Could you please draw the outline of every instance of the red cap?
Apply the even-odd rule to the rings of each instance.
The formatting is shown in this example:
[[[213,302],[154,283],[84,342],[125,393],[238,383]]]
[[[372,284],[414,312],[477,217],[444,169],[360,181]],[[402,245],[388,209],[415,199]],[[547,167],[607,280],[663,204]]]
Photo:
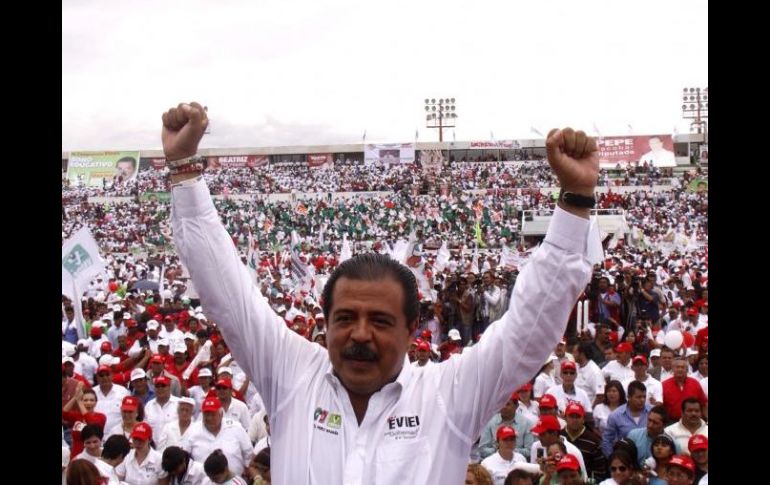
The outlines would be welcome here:
[[[561,363],[561,370],[563,371],[568,369],[571,370],[575,371],[577,370],[575,362],[574,362],[570,360],[566,360]]]
[[[520,387],[518,390],[518,392],[527,391],[532,391],[532,387],[533,388],[532,384],[528,382]]]
[[[627,342],[622,342],[617,345],[614,350],[619,353],[623,352],[627,353],[631,353],[633,352],[633,348],[631,344]]]
[[[570,454],[565,454],[559,461],[556,466],[557,472],[564,470],[569,470],[580,471],[580,465],[578,459],[574,455]]]
[[[153,315],[152,320],[159,321],[161,321],[163,317],[162,316],[162,315],[157,313]]]
[[[102,335],[102,331],[101,327],[92,327],[90,331],[90,336],[98,338],[99,337]]]
[[[302,320],[303,322],[306,321],[305,316],[301,314],[297,314],[294,318],[295,322],[298,319]]]
[[[426,351],[430,352],[430,346],[427,342],[423,341],[421,341],[417,346],[416,350],[421,351]]]
[[[227,379],[218,379],[215,384],[215,387],[227,387],[228,389],[232,389],[232,384],[231,380]]]
[[[613,343],[617,343],[619,338],[618,333],[617,331],[611,331],[609,335],[609,341]]]
[[[689,456],[683,455],[674,455],[668,463],[668,466],[678,466],[688,471],[692,474],[696,473],[695,472],[695,464],[693,460]]]
[[[507,425],[503,425],[498,428],[496,434],[496,438],[498,441],[507,439],[511,437],[516,438],[516,433],[513,427]]]
[[[582,417],[586,414],[583,406],[579,403],[574,401],[569,403],[565,410],[565,416],[573,414],[577,414]]]
[[[207,397],[203,402],[201,408],[202,412],[215,412],[221,409],[221,404],[220,400],[216,397]]]
[[[150,425],[144,422],[139,422],[133,429],[131,433],[131,438],[136,438],[141,440],[148,441],[152,439],[152,429]]]
[[[558,420],[555,416],[551,415],[541,415],[539,419],[535,426],[531,429],[531,433],[540,434],[546,431],[552,431],[559,432],[561,428],[560,424]]]
[[[552,395],[548,394],[544,394],[541,398],[539,402],[539,408],[557,408],[557,402],[556,398]]]
[[[160,384],[161,385],[166,385],[166,386],[170,385],[170,380],[167,376],[162,375],[157,377],[153,381],[156,386]]]
[[[632,360],[632,365],[634,365],[640,362],[646,366],[648,364],[646,356],[642,355],[636,355]]]
[[[427,339],[431,339],[432,337],[432,333],[428,328],[421,333],[421,337]]]
[[[112,346],[110,342],[106,341],[104,343],[103,341],[100,347],[100,348],[103,353],[110,353],[112,350]]]
[[[97,374],[104,372],[112,372],[110,366],[104,365],[100,365],[97,369]]]
[[[129,328],[133,328],[137,327],[138,324],[137,324],[136,320],[132,319],[128,319],[126,322],[126,327]]]
[[[122,401],[121,407],[121,411],[134,411],[138,410],[139,404],[139,399],[134,396],[125,396]]]
[[[164,358],[160,355],[156,354],[151,357],[150,362],[152,364],[158,363],[161,364],[165,364]]]
[[[172,315],[167,315],[164,317],[164,321],[173,321],[174,319]]]
[[[698,434],[691,437],[688,442],[688,449],[691,453],[695,451],[704,450],[708,450],[708,439],[705,435]]]
[[[513,392],[510,397],[509,399],[518,402],[519,400],[519,396],[518,392]]]

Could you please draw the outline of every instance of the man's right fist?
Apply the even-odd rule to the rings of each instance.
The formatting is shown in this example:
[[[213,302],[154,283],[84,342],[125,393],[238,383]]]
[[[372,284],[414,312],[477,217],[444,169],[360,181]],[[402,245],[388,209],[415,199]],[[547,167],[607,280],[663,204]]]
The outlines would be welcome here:
[[[172,161],[192,156],[196,154],[199,144],[208,125],[208,119],[207,114],[203,107],[197,102],[181,103],[175,108],[170,109],[162,115],[163,126],[162,131],[162,141],[164,153],[167,160]]]

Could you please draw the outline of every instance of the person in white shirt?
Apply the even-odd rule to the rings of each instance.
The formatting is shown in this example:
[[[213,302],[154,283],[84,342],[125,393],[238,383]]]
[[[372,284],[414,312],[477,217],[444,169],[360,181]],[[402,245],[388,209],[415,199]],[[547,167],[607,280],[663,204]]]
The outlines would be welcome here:
[[[227,457],[221,450],[217,449],[205,460],[204,465],[205,472],[211,483],[227,485],[247,485],[246,481],[232,470]]]
[[[426,368],[435,365],[431,358],[431,351],[430,344],[425,341],[421,341],[417,346],[415,353],[416,359],[411,365],[417,368]]]
[[[555,397],[557,401],[559,411],[562,416],[569,402],[578,402],[586,409],[592,409],[592,404],[586,392],[575,386],[575,381],[577,377],[577,367],[574,361],[566,360],[561,364],[562,384],[547,389],[547,393]]]
[[[663,399],[662,386],[660,382],[647,373],[647,358],[643,355],[637,355],[632,360],[632,367],[634,376],[621,382],[628,396],[628,385],[635,380],[644,384],[647,390],[647,396],[648,402],[652,407],[663,403]]]
[[[680,420],[665,428],[664,432],[673,439],[679,452],[689,456],[688,444],[691,437],[697,435],[701,435],[708,438],[708,425],[702,418],[702,406],[699,400],[694,397],[690,397],[683,400],[681,405],[682,413]]]
[[[529,419],[533,422],[537,422],[539,415],[539,404],[537,400],[532,399],[532,391],[533,387],[531,383],[528,382],[520,387],[516,392],[519,394],[519,404],[516,411],[517,416],[523,416]]]
[[[147,402],[145,409],[145,421],[155,430],[162,431],[166,424],[177,420],[177,410],[179,398],[171,395],[170,380],[167,376],[159,376],[154,379],[156,397]]]
[[[575,381],[575,386],[585,391],[592,406],[585,409],[593,409],[593,406],[601,402],[603,398],[605,383],[605,379],[600,368],[594,361],[590,359],[592,345],[588,342],[581,342],[578,346],[575,354],[575,358],[577,365],[577,378]]]
[[[142,422],[136,425],[132,432],[131,437],[133,448],[120,465],[115,468],[115,473],[119,479],[133,485],[157,485],[160,479],[165,479],[168,475],[162,468],[162,455],[158,452],[150,447],[150,442],[152,439],[152,428],[146,423]]]
[[[98,367],[96,377],[98,386],[94,387],[97,398],[96,411],[102,413],[106,416],[105,430],[110,430],[121,423],[121,405],[124,397],[130,394],[126,388],[112,382],[112,371],[110,366],[103,365]]]
[[[675,152],[665,149],[663,142],[658,136],[651,136],[648,142],[650,150],[641,156],[639,160],[639,164],[644,164],[645,162],[656,167],[671,167],[676,166]]]
[[[598,153],[594,141],[581,132],[554,130],[547,142],[548,158],[569,199],[558,203],[543,243],[518,276],[509,308],[502,319],[490,324],[479,343],[439,365],[415,373],[405,357],[418,322],[419,306],[415,277],[410,270],[387,256],[372,254],[357,255],[338,266],[323,290],[324,313],[328,320],[327,350],[293,333],[272,311],[249,274],[222,223],[200,172],[171,173],[173,241],[212,319],[216,321],[234,356],[263,397],[273,428],[281,430],[272,442],[273,466],[270,471],[276,483],[413,483],[460,483],[475,436],[510,396],[510,392],[530,378],[562,336],[573,302],[589,281],[592,267],[586,255],[600,244],[596,230],[589,239],[589,211],[578,202],[593,195],[598,175]],[[163,114],[163,142],[166,159],[199,170],[193,157],[208,122],[205,113],[199,104],[183,104]]]
[[[514,451],[516,444],[516,431],[510,426],[504,425],[499,427],[496,433],[497,451],[483,460],[481,464],[491,475],[495,485],[503,485],[506,477],[516,463],[526,463],[526,458],[521,454]]]
[[[627,342],[620,342],[614,349],[616,356],[615,360],[609,362],[601,369],[606,381],[615,380],[622,382],[634,376],[634,371],[630,368],[631,355],[633,351],[633,346]]]
[[[211,483],[205,472],[203,465],[198,462],[193,460],[189,453],[178,446],[168,446],[162,453],[162,468],[168,475],[172,479],[171,483],[175,485],[207,485]]]
[[[160,342],[161,338],[159,334],[160,323],[155,320],[151,319],[146,323],[147,336],[147,340],[151,351],[153,355],[158,354],[158,346]]]
[[[74,361],[75,368],[75,372],[82,375],[90,382],[94,382],[94,376],[98,367],[96,359],[87,353],[88,340],[83,339],[77,342],[77,350],[72,357]]]
[[[195,461],[204,462],[213,451],[221,449],[227,457],[230,468],[236,475],[240,475],[253,456],[253,448],[246,432],[239,424],[230,419],[225,419],[221,403],[218,398],[212,397],[203,401],[202,408],[202,420],[194,423],[182,439],[180,447],[189,452]]]
[[[555,364],[559,359],[553,354],[551,354],[546,362],[540,370],[535,379],[533,387],[533,394],[535,399],[538,399],[548,392],[547,390],[555,386],[556,382],[553,376],[554,372]]]
[[[104,441],[100,461],[107,467],[98,465],[100,472],[109,472],[106,474],[101,474],[109,479],[109,485],[116,485],[120,483],[114,468],[122,463],[131,450],[131,446],[129,441],[125,436],[119,435],[115,435],[108,438]]]
[[[197,378],[199,384],[191,387],[188,390],[189,395],[195,400],[195,410],[194,412],[196,419],[200,416],[200,408],[203,401],[212,387],[213,377],[212,371],[208,368],[201,368],[198,372]]]
[[[249,429],[250,419],[248,408],[245,403],[240,400],[233,397],[232,380],[225,378],[219,378],[215,385],[216,393],[224,411],[225,417],[233,420],[241,425],[245,431]]]
[[[184,333],[176,328],[176,323],[170,315],[164,316],[163,327],[159,332],[159,336],[161,339],[165,339],[169,341],[171,348],[175,348],[178,346],[182,346],[186,347],[184,344]]]
[[[160,434],[157,443],[156,448],[161,454],[168,446],[179,446],[181,439],[189,428],[192,423],[192,418],[195,405],[194,399],[189,397],[182,397],[177,403],[177,413],[178,419],[167,423]]]
[[[569,361],[575,363],[575,357],[570,353],[566,352],[566,346],[567,342],[565,338],[562,338],[560,342],[555,346],[554,354],[557,358],[557,361],[553,364],[555,364],[553,376],[555,381],[557,385],[562,383],[561,376],[561,367],[564,362]]]

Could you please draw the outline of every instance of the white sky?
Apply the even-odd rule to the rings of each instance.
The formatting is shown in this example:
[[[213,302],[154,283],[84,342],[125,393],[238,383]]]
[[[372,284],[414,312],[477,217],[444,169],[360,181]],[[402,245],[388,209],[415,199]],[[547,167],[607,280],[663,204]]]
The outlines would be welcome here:
[[[545,134],[550,127],[569,125],[592,133],[594,122],[602,135],[627,134],[632,124],[634,134],[688,132],[689,122],[681,118],[682,88],[708,86],[708,0],[590,0],[490,1],[419,0],[315,1],[211,0],[106,2],[93,0],[62,0],[62,150],[143,149],[160,148],[160,114],[179,102],[196,100],[208,106],[213,132],[204,139],[203,147],[236,147],[341,143],[360,143],[365,129],[368,142],[410,142],[419,128],[419,141],[438,141],[438,130],[425,128],[424,98],[456,97],[458,118],[456,140],[489,140],[491,130],[496,140],[538,137],[529,131],[532,125]],[[453,139],[449,129],[444,140]]]

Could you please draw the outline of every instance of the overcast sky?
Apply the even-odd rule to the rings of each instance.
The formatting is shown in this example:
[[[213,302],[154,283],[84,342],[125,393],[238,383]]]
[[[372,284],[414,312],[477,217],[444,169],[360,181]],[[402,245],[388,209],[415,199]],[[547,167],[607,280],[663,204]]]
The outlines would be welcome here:
[[[689,124],[681,118],[682,88],[708,86],[708,12],[706,0],[583,1],[565,0],[517,1],[390,0],[384,1],[269,1],[211,0],[106,2],[93,0],[62,0],[62,150],[143,149],[160,148],[160,114],[179,102],[196,100],[208,106],[213,132],[204,139],[204,147],[242,147],[360,142],[365,129],[368,142],[410,142],[419,129],[419,141],[439,140],[437,130],[425,128],[424,98],[455,97],[458,117],[455,133],[456,140],[496,140],[538,137],[529,130],[532,126],[545,134],[550,127],[570,125],[593,133],[594,123],[603,135],[634,134],[687,132]]]

